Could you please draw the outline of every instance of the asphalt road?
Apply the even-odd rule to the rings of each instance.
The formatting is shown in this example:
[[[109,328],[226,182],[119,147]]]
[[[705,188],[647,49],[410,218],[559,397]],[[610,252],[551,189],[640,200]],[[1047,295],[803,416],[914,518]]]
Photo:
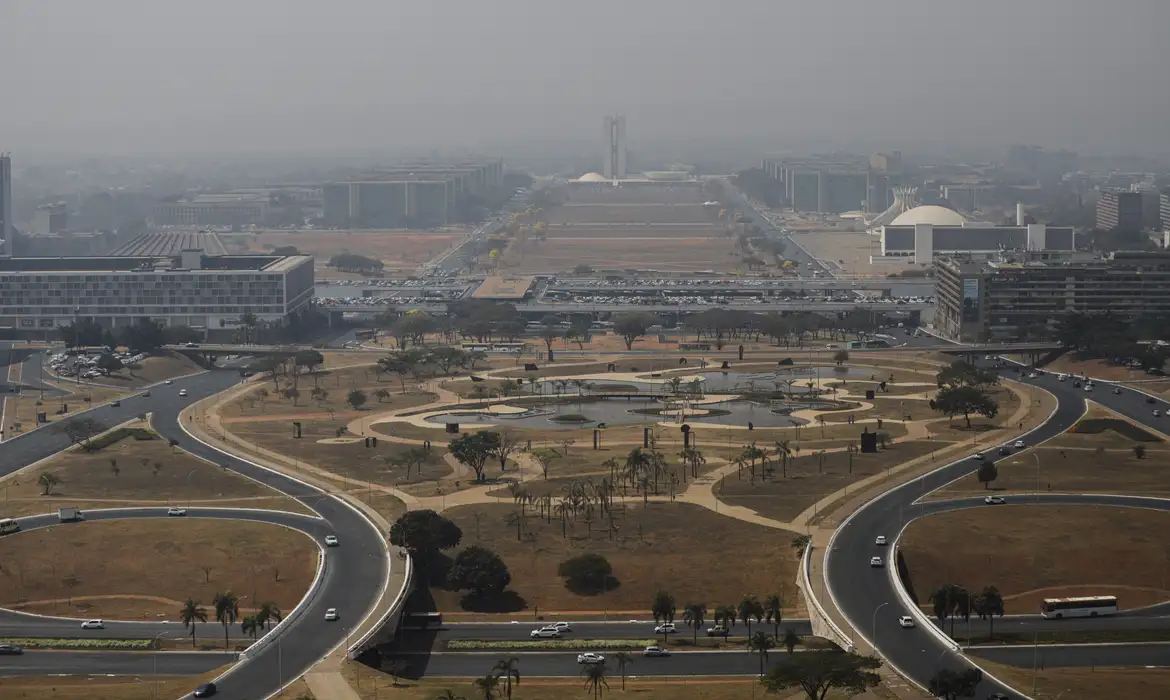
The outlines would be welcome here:
[[[235,661],[238,655],[232,653],[194,652],[169,652],[158,654],[130,652],[82,652],[26,651],[23,655],[0,656],[0,676],[31,675],[121,675],[148,678],[156,673],[155,657],[159,658],[156,675],[199,675]]]
[[[1008,497],[1007,506],[983,506],[981,499],[916,504],[916,499],[977,468],[978,462],[966,457],[880,496],[840,526],[828,557],[825,574],[836,603],[855,628],[874,639],[883,657],[905,674],[924,685],[942,667],[962,668],[969,664],[926,629],[901,630],[896,619],[905,613],[895,592],[896,578],[892,567],[874,568],[869,565],[871,555],[887,556],[888,549],[874,546],[874,535],[897,536],[912,519],[944,510],[967,507],[1011,507],[1011,503],[1052,503],[1111,504],[1170,509],[1170,501],[1089,495],[1083,496],[1040,495]],[[1029,446],[1063,433],[1082,415],[1086,396],[1141,422],[1151,422],[1153,407],[1135,392],[1123,389],[1120,395],[1112,394],[1109,386],[1100,383],[1091,394],[1073,388],[1072,381],[1060,383],[1054,375],[1045,374],[1035,379],[1024,378],[1020,381],[1044,387],[1058,397],[1058,408],[1050,420],[1024,438]],[[976,696],[982,697],[994,691],[1015,693],[990,679],[980,685]],[[1136,623],[1105,620],[1098,622],[1077,620],[1074,624],[1127,625]],[[1049,652],[1049,666],[1064,663],[1060,650],[1054,649]],[[1141,614],[1154,615],[1159,609],[1147,609]],[[1061,628],[1070,629],[1069,621],[1062,621]],[[1004,629],[999,619],[995,627]],[[1017,622],[1018,629],[1028,622]]]
[[[640,652],[634,652],[635,660],[627,669],[627,677],[640,676],[667,676],[742,675],[758,673],[760,665],[759,654],[745,651],[722,652],[678,652],[669,657],[643,657]],[[460,677],[481,676],[489,671],[504,654],[498,651],[484,652],[437,653],[404,657],[411,666],[411,674],[423,672],[427,675]],[[522,652],[506,654],[518,658],[520,672],[525,676],[580,676],[583,665],[577,664],[577,652]],[[614,686],[617,674],[614,662],[610,659],[607,663],[610,686]],[[775,661],[785,650],[769,651],[768,660]]]
[[[385,581],[388,562],[383,542],[383,536],[366,518],[343,503],[303,483],[253,465],[190,438],[179,426],[178,414],[186,405],[229,388],[239,380],[237,371],[217,370],[174,381],[173,385],[155,386],[147,399],[139,395],[122,401],[121,407],[102,406],[84,414],[110,427],[145,412],[153,412],[152,426],[164,438],[175,439],[183,449],[298,499],[323,517],[316,534],[336,533],[342,545],[328,550],[319,593],[289,617],[284,625],[267,637],[249,654],[248,662],[237,665],[217,682],[221,697],[231,700],[265,697],[277,691],[281,682],[300,674],[346,639],[346,634],[375,602]],[[49,427],[28,432],[0,444],[0,478],[69,446],[69,438]],[[71,673],[72,653],[55,652],[57,673]],[[173,675],[184,673],[183,668],[168,669],[170,654],[159,655],[159,670]],[[339,607],[341,621],[325,623],[324,610],[329,607]],[[188,390],[188,398],[177,395],[182,388]],[[289,644],[265,643],[289,639]],[[86,673],[84,661],[79,672]]]
[[[1055,667],[1091,667],[1095,666],[1156,667],[1170,666],[1170,644],[1151,644],[1090,645],[1058,645],[983,647],[969,649],[968,653],[981,658],[1022,668],[1032,668],[1034,661],[1038,668]]]
[[[548,623],[542,622],[521,621],[517,624],[505,623],[449,623],[427,634],[435,634],[438,641],[458,639],[493,641],[498,640],[528,640],[530,632]],[[624,622],[571,622],[572,631],[564,634],[564,639],[661,639],[661,635],[656,635],[653,631],[656,624],[652,621]],[[808,619],[793,619],[780,622],[781,634],[786,629],[791,628],[801,635],[812,634]],[[691,638],[692,630],[680,621],[676,623],[679,631],[673,637]],[[747,628],[741,623],[737,623],[731,630],[732,636],[746,636]],[[760,628],[753,623],[753,630],[762,628],[771,631],[773,627],[765,622]],[[711,622],[699,630],[699,636],[705,636],[705,628],[715,624]]]

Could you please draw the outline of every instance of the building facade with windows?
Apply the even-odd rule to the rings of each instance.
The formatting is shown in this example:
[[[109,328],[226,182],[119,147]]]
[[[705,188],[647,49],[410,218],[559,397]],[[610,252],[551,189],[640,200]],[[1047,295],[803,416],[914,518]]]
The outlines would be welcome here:
[[[1105,258],[1086,253],[1023,252],[1010,259],[989,261],[949,258],[936,261],[935,328],[943,337],[959,342],[989,342],[999,340],[1027,340],[1046,327],[1050,328],[1066,313],[1075,312],[1088,314],[1110,312],[1125,318],[1170,314],[1170,252],[1161,251],[1116,252]]]
[[[199,251],[185,251],[175,257],[140,257],[14,258],[0,259],[0,330],[17,335],[42,333],[87,317],[106,327],[115,328],[133,324],[139,318],[150,318],[168,325],[184,325],[199,329],[215,330],[239,326],[243,314],[253,313],[260,322],[285,324],[294,316],[307,310],[314,292],[313,257],[306,255],[280,256],[269,255],[209,256]]]
[[[1096,210],[1097,228],[1104,231],[1114,231],[1124,233],[1136,234],[1142,230],[1143,217],[1142,212],[1142,196],[1140,192],[1132,191],[1107,191],[1101,193]]]

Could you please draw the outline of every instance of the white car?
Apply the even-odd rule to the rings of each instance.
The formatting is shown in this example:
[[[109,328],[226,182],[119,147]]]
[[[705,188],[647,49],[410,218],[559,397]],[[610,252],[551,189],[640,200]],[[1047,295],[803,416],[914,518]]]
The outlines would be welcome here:
[[[328,608],[325,614],[325,621],[336,621],[340,618],[336,608]]]
[[[104,621],[99,619],[94,619],[85,621],[81,625],[81,629],[105,629]]]
[[[1007,501],[1001,496],[989,496],[984,497],[984,503],[990,505],[1003,504]]]
[[[548,627],[538,629],[530,631],[530,638],[539,639],[555,639],[561,636],[559,632],[554,628]]]
[[[173,384],[173,380],[169,379],[165,380],[165,382],[166,385],[171,385]]]
[[[904,615],[898,618],[898,624],[903,628],[912,628],[916,627],[914,620],[909,616]]]
[[[1160,417],[1161,413],[1159,409],[1154,409],[1152,413],[1153,417]]]
[[[188,393],[186,389],[181,389],[178,394],[180,397],[184,397],[188,396]]]
[[[875,538],[875,545],[880,546],[884,546],[888,544],[886,536],[880,535]]]
[[[1025,447],[1025,442],[1021,439],[1015,441],[1013,445],[1015,449],[1024,449]]]
[[[578,655],[577,660],[578,664],[591,664],[604,663],[605,657],[600,654],[592,652],[586,652]]]
[[[168,516],[185,516],[187,511],[183,508],[175,507],[169,507],[167,513]]]
[[[673,634],[677,632],[676,628],[674,624],[669,622],[658,625],[654,628],[654,634]]]
[[[883,567],[884,565],[882,558],[877,556],[875,556],[870,558],[870,567]]]
[[[570,623],[562,621],[560,622],[552,623],[544,627],[551,628],[563,633],[572,631]]]
[[[1039,375],[1035,372],[1031,372],[1028,376],[1028,378],[1033,379],[1037,378]]]
[[[973,459],[978,460],[983,460],[985,455],[981,452],[976,452],[972,457]]]
[[[1093,390],[1093,385],[1089,384],[1085,384],[1082,389],[1086,392],[1092,392]]]
[[[658,646],[647,646],[643,652],[643,656],[648,657],[667,657],[671,655],[671,651]]]
[[[339,545],[339,541],[336,535],[327,535],[324,540],[326,545],[330,547],[335,547]]]

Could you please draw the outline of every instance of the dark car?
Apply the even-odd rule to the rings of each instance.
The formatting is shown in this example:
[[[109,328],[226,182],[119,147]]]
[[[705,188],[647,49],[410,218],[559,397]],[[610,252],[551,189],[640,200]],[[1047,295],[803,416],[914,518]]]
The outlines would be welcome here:
[[[1003,693],[997,692],[993,692],[987,696],[986,700],[1010,700],[1009,696]]]
[[[1152,404],[1156,403],[1156,399],[1153,397],[1146,397],[1146,403],[1148,404]]]
[[[8,644],[0,644],[0,655],[19,655],[23,653],[23,649],[21,646]]]
[[[200,698],[210,697],[216,694],[217,688],[214,683],[206,683],[206,684],[199,685],[193,693],[193,697]]]

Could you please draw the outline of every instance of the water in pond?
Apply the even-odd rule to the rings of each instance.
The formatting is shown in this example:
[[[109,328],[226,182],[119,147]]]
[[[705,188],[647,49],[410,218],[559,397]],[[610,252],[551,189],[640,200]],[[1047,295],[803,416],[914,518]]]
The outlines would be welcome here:
[[[706,370],[699,372],[681,372],[680,377],[697,376],[702,378],[704,391],[722,393],[783,391],[795,394],[810,392],[806,382],[818,380],[869,380],[880,381],[884,375],[869,368],[824,366],[797,366],[758,372],[741,372],[733,370]],[[659,381],[615,380],[587,380],[582,389],[569,382],[564,389],[550,381],[537,382],[537,391],[571,393],[581,391],[588,393],[620,393],[634,391],[657,394],[670,393],[670,385]],[[684,381],[680,388],[685,389],[689,383]],[[665,379],[671,375],[661,375]],[[793,382],[789,387],[788,380]]]

